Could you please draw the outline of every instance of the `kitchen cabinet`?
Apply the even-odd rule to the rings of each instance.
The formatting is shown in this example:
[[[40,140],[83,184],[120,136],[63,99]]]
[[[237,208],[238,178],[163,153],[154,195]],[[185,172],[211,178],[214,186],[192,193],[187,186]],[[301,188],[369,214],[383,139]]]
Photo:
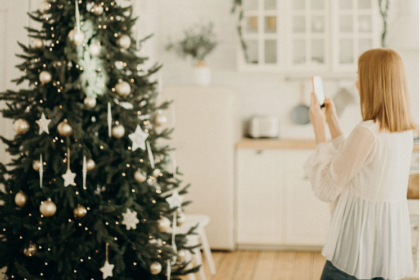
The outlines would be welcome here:
[[[329,224],[329,204],[318,200],[312,192],[310,183],[305,176],[302,165],[313,151],[312,149],[266,149],[238,148],[236,156],[237,164],[236,176],[237,220],[237,242],[239,247],[254,246],[264,246],[269,245],[282,247],[322,246],[326,240]]]

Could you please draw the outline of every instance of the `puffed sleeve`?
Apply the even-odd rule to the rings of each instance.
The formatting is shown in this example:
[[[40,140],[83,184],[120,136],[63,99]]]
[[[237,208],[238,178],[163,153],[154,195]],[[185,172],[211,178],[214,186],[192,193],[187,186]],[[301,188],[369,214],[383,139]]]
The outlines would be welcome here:
[[[357,174],[367,162],[368,159],[373,150],[376,140],[375,134],[368,128],[361,126],[357,126],[346,140],[343,135],[338,137],[329,142],[318,143],[315,151],[307,160],[304,165],[304,170],[312,185],[312,189],[317,197],[321,200],[327,202],[331,202],[335,200],[345,187]]]

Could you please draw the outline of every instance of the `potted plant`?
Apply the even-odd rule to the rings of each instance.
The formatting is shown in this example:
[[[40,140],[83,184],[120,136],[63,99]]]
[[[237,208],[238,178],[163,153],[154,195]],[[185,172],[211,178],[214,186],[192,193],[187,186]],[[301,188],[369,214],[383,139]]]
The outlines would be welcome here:
[[[211,23],[205,25],[197,25],[184,31],[184,38],[177,42],[170,42],[166,47],[166,51],[175,51],[180,57],[185,58],[191,57],[194,63],[194,75],[196,84],[203,85],[208,85],[211,81],[211,71],[204,61],[207,55],[211,53],[216,48],[217,44],[213,30],[213,24]]]

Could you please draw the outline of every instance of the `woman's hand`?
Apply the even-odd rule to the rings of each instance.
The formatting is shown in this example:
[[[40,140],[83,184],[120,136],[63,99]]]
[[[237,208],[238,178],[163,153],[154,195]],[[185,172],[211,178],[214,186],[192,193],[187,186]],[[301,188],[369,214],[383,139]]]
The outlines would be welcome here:
[[[311,103],[309,113],[309,117],[314,129],[316,141],[317,144],[322,142],[326,142],[325,129],[326,114],[325,113],[325,107],[321,109],[317,98],[314,92],[312,92],[311,95]]]
[[[326,121],[329,122],[335,117],[337,116],[335,105],[332,100],[328,97],[325,97],[325,102],[324,100],[325,107],[325,111]]]

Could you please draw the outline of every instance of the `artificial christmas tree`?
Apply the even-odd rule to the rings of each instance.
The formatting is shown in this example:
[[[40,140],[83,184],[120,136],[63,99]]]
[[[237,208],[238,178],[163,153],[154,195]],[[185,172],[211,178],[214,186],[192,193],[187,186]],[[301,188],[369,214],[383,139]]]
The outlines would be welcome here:
[[[0,183],[4,184],[6,192],[0,194],[4,204],[0,209],[0,267],[6,267],[6,276],[11,279],[175,279],[198,268],[188,269],[176,252],[185,253],[186,235],[176,233],[177,217],[183,218],[182,207],[186,205],[181,196],[188,186],[182,188],[169,154],[171,148],[159,145],[158,139],[168,139],[172,129],[159,127],[167,120],[161,115],[170,103],[156,104],[156,83],[150,78],[159,70],[160,65],[144,70],[145,57],[137,56],[138,45],[131,36],[131,30],[135,23],[130,7],[122,7],[112,0],[76,0],[52,0],[41,2],[39,10],[28,15],[34,20],[42,24],[40,31],[29,27],[30,47],[20,44],[26,54],[18,56],[25,60],[17,67],[25,73],[15,83],[28,82],[30,88],[0,93],[0,100],[6,101],[8,107],[2,111],[3,116],[14,120],[15,138],[11,140],[1,138],[8,146],[7,151],[15,157],[8,167],[0,164]]]

